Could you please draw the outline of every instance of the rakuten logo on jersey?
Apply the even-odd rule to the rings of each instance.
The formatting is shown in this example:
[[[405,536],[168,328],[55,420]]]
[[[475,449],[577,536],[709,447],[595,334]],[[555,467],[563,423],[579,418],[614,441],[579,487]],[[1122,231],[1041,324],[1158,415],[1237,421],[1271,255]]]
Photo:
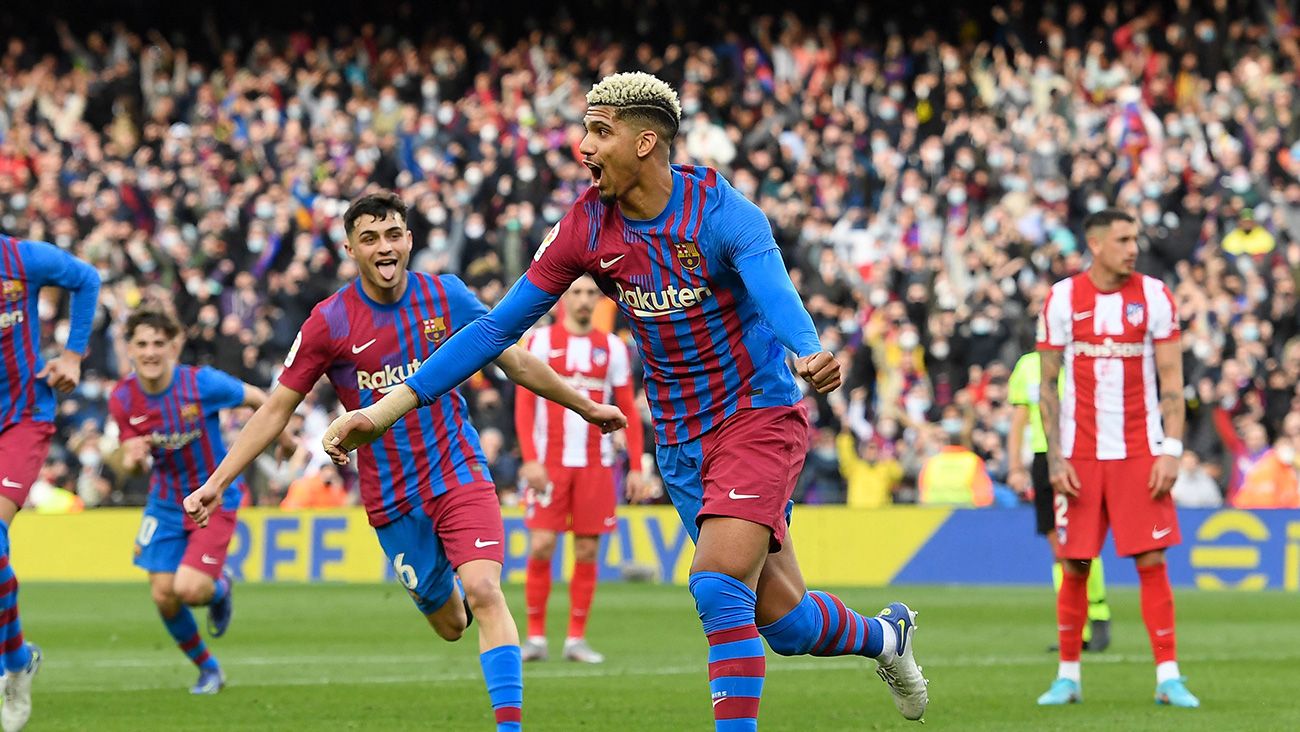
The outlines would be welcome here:
[[[638,286],[626,290],[621,283],[616,283],[618,299],[632,310],[633,314],[640,317],[651,318],[661,317],[682,311],[699,304],[714,294],[709,287],[684,288],[680,289],[673,286],[657,291],[647,291]]]
[[[1075,342],[1074,346],[1076,355],[1093,358],[1137,358],[1145,356],[1145,344],[1141,342],[1116,342],[1112,339],[1108,338],[1099,344],[1086,342]]]
[[[0,330],[2,330],[17,326],[25,322],[25,311],[21,309],[9,312],[0,313]]]
[[[358,370],[357,375],[357,383],[358,389],[376,390],[384,395],[402,383],[416,372],[422,363],[419,359],[412,359],[408,364],[396,366],[387,365],[382,371],[367,372]]]

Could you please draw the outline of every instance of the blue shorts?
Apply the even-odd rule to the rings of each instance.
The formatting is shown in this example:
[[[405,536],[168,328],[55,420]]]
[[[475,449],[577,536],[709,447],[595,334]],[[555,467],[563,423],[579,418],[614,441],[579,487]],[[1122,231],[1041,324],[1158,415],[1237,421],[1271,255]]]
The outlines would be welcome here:
[[[459,486],[434,498],[427,510],[418,508],[391,522],[376,528],[376,534],[399,582],[406,588],[420,611],[427,615],[441,609],[453,592],[453,572],[465,562],[482,559],[502,563],[504,559],[504,530],[495,489],[490,483]]]
[[[150,503],[145,509],[134,545],[134,564],[151,573],[174,573],[182,566],[188,566],[214,579],[221,575],[228,555],[229,545],[237,524],[237,508],[222,507],[214,511],[205,527],[199,528],[173,507],[161,507]]]
[[[806,456],[808,440],[807,410],[799,405],[745,409],[734,414],[717,427],[694,440],[655,448],[658,466],[671,500],[693,541],[698,541],[699,524],[708,516],[739,518],[768,527],[772,532],[771,551],[778,551],[786,535],[793,508],[792,494]]]

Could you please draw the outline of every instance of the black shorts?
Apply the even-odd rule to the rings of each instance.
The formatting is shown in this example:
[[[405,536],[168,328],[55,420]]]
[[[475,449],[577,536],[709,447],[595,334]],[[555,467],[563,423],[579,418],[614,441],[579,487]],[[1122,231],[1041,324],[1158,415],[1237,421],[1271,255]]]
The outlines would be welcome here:
[[[1054,492],[1050,481],[1046,457],[1045,453],[1035,453],[1031,465],[1031,482],[1034,492],[1034,499],[1036,519],[1036,534],[1045,536],[1055,529],[1054,514]]]

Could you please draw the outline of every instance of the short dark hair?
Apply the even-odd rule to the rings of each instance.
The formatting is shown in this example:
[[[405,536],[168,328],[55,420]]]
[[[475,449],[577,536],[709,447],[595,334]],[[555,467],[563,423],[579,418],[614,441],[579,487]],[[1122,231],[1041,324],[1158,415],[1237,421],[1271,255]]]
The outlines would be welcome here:
[[[654,130],[665,142],[670,144],[675,138],[678,132],[679,126],[667,110],[657,105],[646,104],[620,107],[615,107],[615,117],[629,124],[643,129],[648,128]]]
[[[161,310],[152,308],[143,308],[135,311],[127,318],[125,326],[125,336],[128,341],[133,337],[137,329],[143,326],[151,327],[161,332],[169,339],[173,339],[180,335],[182,331],[180,324],[169,314]]]
[[[346,235],[350,236],[354,230],[357,219],[363,215],[373,216],[377,221],[385,220],[390,214],[395,213],[402,219],[404,224],[407,220],[407,207],[404,201],[394,192],[385,190],[365,195],[353,201],[344,214],[343,221]]]
[[[1117,208],[1107,208],[1089,215],[1084,222],[1085,235],[1097,229],[1109,228],[1115,222],[1124,222],[1136,224],[1137,220],[1132,214]]]

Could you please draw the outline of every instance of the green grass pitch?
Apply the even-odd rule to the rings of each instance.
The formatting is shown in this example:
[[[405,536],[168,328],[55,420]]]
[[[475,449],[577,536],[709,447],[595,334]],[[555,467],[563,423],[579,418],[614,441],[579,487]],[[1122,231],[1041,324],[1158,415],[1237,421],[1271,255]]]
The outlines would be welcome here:
[[[187,691],[197,674],[165,635],[142,582],[130,585],[23,584],[21,600],[26,632],[46,650],[46,663],[36,682],[31,730],[492,730],[491,715],[479,670],[475,632],[454,645],[440,641],[419,616],[403,590],[395,585],[238,585],[235,620],[227,636],[208,645],[222,662],[231,684],[217,697],[192,698]],[[871,663],[862,659],[779,658],[770,653],[760,723],[763,730],[1169,730],[1300,730],[1296,688],[1300,678],[1300,601],[1294,595],[1177,592],[1180,660],[1191,689],[1203,699],[1201,710],[1158,708],[1152,702],[1154,675],[1135,590],[1112,591],[1114,643],[1107,653],[1084,655],[1084,704],[1067,708],[1039,709],[1033,702],[1054,677],[1055,656],[1044,651],[1055,635],[1051,588],[901,588],[844,590],[840,596],[859,610],[874,612],[896,598],[920,610],[916,651],[932,686],[926,727],[919,728],[899,717]],[[525,666],[525,730],[712,730],[705,666],[705,645],[685,587],[606,584],[599,587],[588,636],[609,658],[603,666],[581,666],[558,660]],[[567,623],[567,587],[558,583],[553,591],[550,618],[553,660]],[[522,618],[522,587],[507,590],[516,618]]]

